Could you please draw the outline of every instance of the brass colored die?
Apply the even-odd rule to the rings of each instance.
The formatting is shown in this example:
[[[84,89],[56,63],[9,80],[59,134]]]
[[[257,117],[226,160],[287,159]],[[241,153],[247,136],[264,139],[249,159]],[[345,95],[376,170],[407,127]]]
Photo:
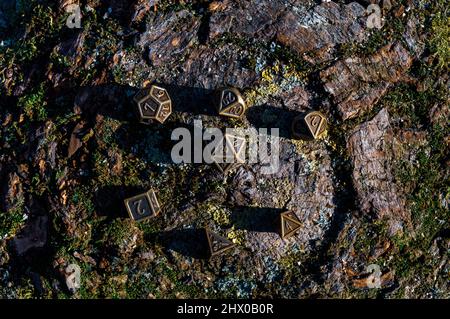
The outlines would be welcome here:
[[[156,216],[160,213],[161,209],[155,192],[152,189],[147,192],[124,200],[125,205],[128,213],[131,218],[136,221],[141,221],[148,218]]]
[[[153,85],[149,88],[146,88],[141,90],[135,95],[134,100],[137,104],[138,108],[138,114],[141,123],[147,124],[151,124],[155,120],[162,124],[169,117],[172,112],[172,102],[168,93],[167,90],[159,86]]]
[[[206,235],[207,237],[210,254],[211,258],[222,253],[225,251],[235,247],[235,246],[236,245],[226,238],[219,235],[211,231],[207,228],[205,228]]]
[[[327,125],[327,121],[325,117],[321,112],[315,111],[311,111],[307,113],[296,117],[295,117],[293,121],[291,126],[292,136],[296,139],[300,139],[309,140],[318,138],[321,134],[325,132]]]
[[[244,137],[234,135],[226,133],[215,149],[215,152],[212,159],[219,169],[225,174],[245,162],[245,157],[246,141]],[[225,147],[221,150],[219,146]],[[225,140],[225,146],[224,143],[224,138]]]
[[[245,114],[246,108],[246,104],[240,92],[235,88],[223,88],[218,91],[218,95],[219,99],[217,107],[219,114],[223,116],[234,118],[241,118]]]
[[[282,239],[285,239],[291,236],[297,232],[297,231],[301,226],[301,222],[294,212],[290,211],[286,211],[281,214],[281,235]]]

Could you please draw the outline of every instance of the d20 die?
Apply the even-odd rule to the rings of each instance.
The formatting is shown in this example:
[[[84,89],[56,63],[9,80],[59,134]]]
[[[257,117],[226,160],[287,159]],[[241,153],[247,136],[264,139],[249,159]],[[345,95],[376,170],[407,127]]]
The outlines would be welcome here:
[[[299,230],[301,226],[301,222],[294,212],[290,211],[286,211],[281,214],[281,235],[282,239],[286,239],[294,234]]]
[[[206,235],[207,237],[210,255],[212,257],[213,257],[222,253],[225,251],[235,247],[235,246],[236,245],[226,238],[219,235],[211,231],[207,228],[205,228]]]
[[[217,106],[218,112],[220,115],[233,118],[241,118],[245,114],[246,108],[246,104],[240,92],[235,88],[223,88],[218,91],[219,102]]]
[[[156,216],[160,213],[161,209],[157,198],[154,190],[149,190],[148,192],[129,198],[124,201],[126,208],[131,218],[136,221],[141,221],[148,218]]]
[[[321,134],[325,132],[327,125],[327,121],[325,117],[321,112],[315,111],[311,111],[305,114],[295,117],[293,121],[291,126],[292,136],[297,139],[309,140],[318,138]]]
[[[244,137],[239,136],[228,133],[226,133],[215,149],[212,159],[219,169],[225,174],[245,162],[245,157],[246,141]]]
[[[168,93],[167,90],[159,86],[153,85],[149,88],[144,88],[135,95],[134,100],[138,106],[138,114],[141,123],[149,124],[156,120],[157,121],[162,124],[170,115],[172,111],[172,102]]]

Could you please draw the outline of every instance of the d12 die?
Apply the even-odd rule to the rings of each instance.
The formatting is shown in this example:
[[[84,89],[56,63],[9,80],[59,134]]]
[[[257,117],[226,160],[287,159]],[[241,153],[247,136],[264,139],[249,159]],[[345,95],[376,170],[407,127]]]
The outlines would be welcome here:
[[[160,123],[164,123],[165,120],[169,117],[172,112],[172,102],[167,90],[159,86],[153,85],[149,88],[144,88],[135,95],[134,100],[138,106],[138,114],[141,123],[149,124],[156,120]]]

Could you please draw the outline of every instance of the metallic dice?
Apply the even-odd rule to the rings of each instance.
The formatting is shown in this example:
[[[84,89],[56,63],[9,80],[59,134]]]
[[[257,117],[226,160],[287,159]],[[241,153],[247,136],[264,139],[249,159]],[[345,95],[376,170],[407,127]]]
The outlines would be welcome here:
[[[134,100],[137,104],[138,108],[138,115],[141,123],[150,124],[155,121],[162,123],[169,117],[172,112],[172,102],[167,90],[157,85],[153,85],[149,88],[145,88],[141,90],[135,95]]]
[[[317,138],[325,132],[327,125],[327,121],[324,115],[317,111],[311,111],[304,114],[300,115],[294,118],[291,126],[292,136],[296,139],[300,139],[309,140]]]
[[[218,96],[217,109],[219,114],[223,116],[234,118],[241,118],[245,114],[246,108],[246,104],[240,92],[235,88],[223,88],[218,91]]]
[[[136,221],[141,221],[148,218],[156,216],[160,213],[161,209],[155,192],[152,189],[147,192],[127,199],[126,198],[124,202],[128,213],[131,218]]]

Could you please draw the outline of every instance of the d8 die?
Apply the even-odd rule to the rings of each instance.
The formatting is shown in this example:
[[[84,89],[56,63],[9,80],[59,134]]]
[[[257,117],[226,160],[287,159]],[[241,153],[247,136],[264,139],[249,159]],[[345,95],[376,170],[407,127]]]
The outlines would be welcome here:
[[[229,133],[225,133],[224,137],[220,140],[214,151],[212,159],[220,170],[225,174],[232,170],[240,165],[245,162],[245,158],[246,142],[245,138],[240,136],[231,134]]]
[[[134,100],[137,104],[138,108],[138,115],[141,123],[147,124],[151,124],[155,120],[162,124],[169,117],[172,112],[172,102],[167,90],[159,86],[153,85],[149,88],[144,88],[135,95]]]
[[[218,113],[223,116],[234,118],[241,118],[245,114],[246,108],[246,104],[242,96],[239,91],[235,88],[223,88],[218,91],[218,100],[217,105]]]
[[[295,117],[293,121],[291,126],[292,136],[297,139],[302,139],[309,140],[318,138],[326,129],[327,125],[327,121],[324,115],[317,111],[311,111],[307,113],[296,117]]]

